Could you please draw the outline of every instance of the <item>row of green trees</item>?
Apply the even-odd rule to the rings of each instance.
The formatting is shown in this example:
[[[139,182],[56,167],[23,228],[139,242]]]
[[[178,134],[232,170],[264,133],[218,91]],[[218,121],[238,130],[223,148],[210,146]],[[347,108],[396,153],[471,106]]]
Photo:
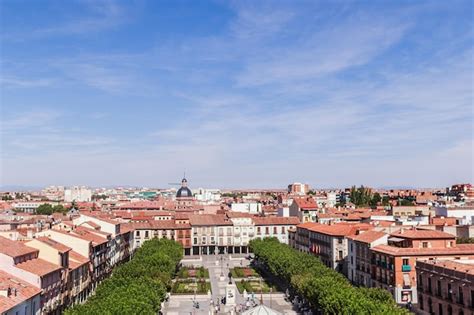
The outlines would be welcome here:
[[[358,207],[365,207],[369,206],[374,208],[380,204],[386,206],[389,204],[389,198],[385,196],[383,197],[377,192],[373,194],[371,189],[363,186],[357,187],[352,185],[350,193],[350,201]]]
[[[36,214],[41,215],[50,215],[54,213],[62,213],[64,214],[68,212],[70,210],[69,209],[61,205],[57,205],[53,206],[51,204],[47,203],[43,204],[41,204],[36,210]]]
[[[291,286],[299,296],[304,297],[313,307],[318,309],[325,314],[408,314],[405,310],[398,307],[389,292],[381,289],[369,288],[359,288],[352,286],[344,276],[334,270],[327,267],[315,256],[295,250],[273,238],[251,240],[250,247],[258,261],[272,274]]]
[[[167,292],[171,287],[171,280],[176,272],[177,266],[182,258],[182,254],[183,250],[181,245],[175,241],[164,239],[152,239],[144,243],[140,249],[138,249],[132,260],[116,268],[111,277],[105,280],[98,286],[94,295],[84,304],[75,306],[65,311],[65,315],[111,314],[109,315],[130,314],[157,314],[161,307],[161,304]]]

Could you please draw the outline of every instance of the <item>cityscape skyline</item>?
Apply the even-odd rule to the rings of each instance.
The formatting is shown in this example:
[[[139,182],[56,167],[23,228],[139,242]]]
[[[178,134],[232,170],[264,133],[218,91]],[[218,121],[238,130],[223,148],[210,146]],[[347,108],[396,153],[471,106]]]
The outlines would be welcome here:
[[[470,1],[440,2],[357,3],[263,2],[112,2],[11,2],[2,2],[1,115],[1,141],[0,186],[88,185],[93,187],[120,184],[136,186],[164,186],[186,169],[196,187],[282,187],[295,180],[310,183],[316,187],[344,187],[363,184],[374,187],[446,187],[455,183],[473,182],[472,9]]]

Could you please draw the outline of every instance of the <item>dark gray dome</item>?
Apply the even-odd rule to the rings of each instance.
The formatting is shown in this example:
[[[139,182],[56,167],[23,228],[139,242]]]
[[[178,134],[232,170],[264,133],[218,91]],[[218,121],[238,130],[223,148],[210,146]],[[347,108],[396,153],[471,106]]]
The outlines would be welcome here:
[[[177,198],[186,197],[191,197],[193,196],[192,193],[190,189],[186,187],[181,187],[177,192],[176,196]]]

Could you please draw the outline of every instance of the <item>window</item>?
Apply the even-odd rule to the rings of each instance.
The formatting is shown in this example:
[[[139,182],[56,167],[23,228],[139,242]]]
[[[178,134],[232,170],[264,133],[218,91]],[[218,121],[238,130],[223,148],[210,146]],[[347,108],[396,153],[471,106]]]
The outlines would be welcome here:
[[[274,227],[273,232],[273,234],[278,234],[277,227]]]
[[[409,259],[405,258],[403,260],[403,265],[409,265]]]
[[[420,295],[419,298],[419,306],[422,311],[424,309],[423,296],[424,295]]]
[[[428,242],[422,242],[422,247],[424,248],[428,248]]]
[[[439,303],[438,306],[438,313],[439,315],[443,315],[443,308],[441,303]]]
[[[343,258],[343,252],[341,249],[338,254],[340,254],[338,256],[339,258],[337,259],[342,260]]]
[[[343,243],[343,239],[342,238],[338,238],[338,244],[342,244]]]
[[[350,251],[353,252],[353,243],[351,243],[350,246]]]
[[[461,286],[459,286],[458,291],[459,292],[458,297],[458,303],[463,304],[464,304],[464,300],[463,291]]]
[[[281,228],[281,234],[285,234],[285,228],[283,225]]]
[[[267,235],[271,234],[269,232],[269,227],[266,227],[265,230],[265,234]]]
[[[149,236],[149,231],[145,231],[145,238],[148,238]]]
[[[441,296],[441,282],[439,279],[437,282],[437,294],[440,298]]]
[[[260,235],[261,233],[261,227],[257,227],[257,234]]]
[[[448,283],[448,293],[447,291],[448,295],[448,300],[452,300],[452,290],[451,283]]]
[[[140,236],[140,232],[138,231],[136,231],[136,237],[139,237]]]

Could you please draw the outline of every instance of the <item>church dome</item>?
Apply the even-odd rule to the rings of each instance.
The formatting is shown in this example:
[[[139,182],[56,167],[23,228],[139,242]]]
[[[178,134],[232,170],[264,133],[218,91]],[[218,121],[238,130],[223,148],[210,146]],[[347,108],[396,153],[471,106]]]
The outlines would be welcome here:
[[[183,178],[181,184],[181,188],[179,188],[176,194],[176,197],[179,198],[186,198],[193,197],[193,195],[191,191],[187,186],[187,182],[186,178]]]

